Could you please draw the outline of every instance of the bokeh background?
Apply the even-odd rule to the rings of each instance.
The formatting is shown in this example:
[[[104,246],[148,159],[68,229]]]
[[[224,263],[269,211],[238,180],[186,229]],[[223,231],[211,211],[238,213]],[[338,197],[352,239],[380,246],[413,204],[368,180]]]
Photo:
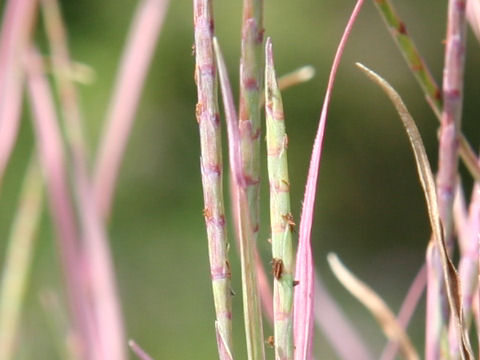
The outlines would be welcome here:
[[[135,339],[156,359],[215,359],[217,354],[214,332],[214,315],[209,274],[206,235],[202,213],[203,202],[199,169],[198,129],[194,114],[196,94],[193,78],[194,63],[191,0],[172,0],[145,87],[119,180],[113,214],[108,226],[128,336]],[[327,252],[336,252],[355,273],[369,284],[397,311],[410,283],[422,264],[430,232],[423,198],[409,145],[398,117],[385,95],[353,65],[359,61],[376,70],[392,83],[403,97],[422,133],[432,165],[436,169],[437,123],[414,79],[397,50],[371,0],[367,1],[352,34],[339,70],[330,110],[320,177],[313,238],[316,265],[328,287],[376,355],[386,341],[372,317],[334,279],[326,264]],[[294,217],[299,217],[309,159],[330,67],[336,47],[355,1],[349,0],[265,0],[265,33],[273,39],[277,72],[283,74],[305,64],[313,65],[317,72],[313,81],[285,91],[283,95],[289,139],[289,159]],[[119,59],[137,2],[129,0],[105,1],[65,1],[61,2],[69,33],[72,58],[93,67],[96,81],[79,87],[92,158],[96,148]],[[45,312],[38,299],[46,290],[64,296],[49,214],[45,210],[35,250],[34,261],[22,325],[18,359],[60,359],[50,327],[52,314]],[[442,72],[447,1],[396,0],[396,7],[439,83]],[[33,147],[29,108],[25,103],[21,134],[6,175],[0,199],[0,265],[3,261],[5,242],[15,208],[20,182]],[[237,96],[240,41],[241,1],[217,1],[215,5],[217,35],[222,46]],[[469,31],[463,128],[475,149],[479,143],[480,49],[477,41]],[[245,358],[239,262],[234,246],[231,255],[233,266],[235,351],[239,360]],[[262,194],[262,225],[258,246],[268,267],[268,189],[264,183]],[[419,350],[423,353],[424,307],[422,300],[409,331]],[[336,359],[320,331],[316,332],[316,351],[320,359]],[[45,37],[38,25],[36,40],[45,46]],[[265,335],[271,335],[272,329],[265,323]],[[267,349],[267,358],[273,358],[273,350]],[[472,184],[466,175],[467,191]]]

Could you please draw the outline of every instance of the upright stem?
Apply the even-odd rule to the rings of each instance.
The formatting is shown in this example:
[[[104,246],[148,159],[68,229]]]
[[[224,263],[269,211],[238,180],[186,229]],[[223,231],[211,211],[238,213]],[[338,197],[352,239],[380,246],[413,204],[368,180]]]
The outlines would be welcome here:
[[[32,49],[27,60],[27,69],[29,92],[32,105],[34,124],[38,151],[48,190],[51,210],[56,232],[61,261],[65,278],[74,331],[77,337],[75,339],[79,345],[81,359],[100,360],[102,357],[99,351],[100,347],[96,335],[86,288],[87,279],[84,271],[83,254],[79,245],[78,231],[74,211],[69,192],[65,160],[60,130],[58,127],[53,100],[50,94],[47,81],[42,72],[42,62],[39,54]]]
[[[270,212],[274,282],[273,306],[274,310],[274,328],[275,356],[277,360],[286,360],[293,359],[293,325],[292,318],[293,302],[294,260],[292,240],[292,232],[295,225],[291,212],[290,203],[290,185],[288,171],[287,156],[288,138],[286,133],[282,100],[280,91],[277,82],[273,59],[272,44],[269,38],[266,45],[265,92],[266,134],[268,161],[268,168],[270,187]]]
[[[144,0],[139,3],[129,31],[128,37],[116,78],[112,96],[108,108],[105,120],[105,125],[102,135],[94,170],[93,182],[95,198],[100,214],[105,218],[109,217],[112,205],[112,200],[121,164],[135,118],[135,114],[149,66],[154,53],[155,47],[167,10],[169,0]]]
[[[24,70],[22,67],[22,58],[29,45],[32,29],[36,16],[37,0],[8,0],[5,5],[1,30],[0,41],[0,183],[7,165],[17,137],[20,121],[20,117],[22,101],[22,83],[24,80]]]
[[[55,0],[42,0],[48,39],[51,46],[54,74],[59,94],[61,108],[66,130],[67,145],[73,166],[73,183],[82,233],[82,238],[89,261],[88,269],[91,299],[95,316],[96,327],[102,348],[103,354],[113,360],[121,360],[126,359],[125,338],[120,303],[117,293],[116,284],[112,260],[104,223],[97,208],[87,166],[87,150],[84,137],[82,119],[78,103],[78,99],[75,87],[71,80],[66,75],[71,67],[70,55],[68,50],[67,35],[62,20],[59,5]]]
[[[426,96],[427,101],[440,122],[443,106],[442,94],[440,89],[419,52],[413,40],[408,33],[406,25],[397,14],[390,0],[374,0],[374,2],[406,62]],[[468,169],[476,180],[480,181],[480,168],[477,163],[476,156],[465,137],[459,132],[459,154]]]
[[[263,360],[265,356],[262,319],[256,276],[254,269],[254,251],[252,247],[256,246],[256,241],[259,228],[259,193],[260,171],[260,140],[261,136],[260,115],[260,90],[262,86],[262,68],[260,64],[262,55],[263,33],[263,0],[244,0],[243,13],[242,38],[240,68],[240,102],[239,121],[240,147],[243,175],[246,182],[246,198],[248,206],[240,199],[240,206],[245,207],[239,212],[244,214],[240,228],[244,229],[242,233],[244,239],[241,241],[242,273],[244,316],[246,332],[248,360]]]
[[[38,228],[44,195],[41,173],[37,159],[33,155],[24,178],[20,195],[19,205],[7,243],[8,244],[3,272],[0,287],[0,360],[9,360],[13,358],[15,341],[19,325],[19,320],[31,265],[35,238]]]
[[[194,0],[194,14],[196,61],[195,78],[197,86],[198,98],[196,113],[200,133],[201,155],[201,168],[204,199],[204,213],[208,236],[209,257],[217,323],[216,324],[219,354],[221,359],[232,358],[233,347],[231,317],[231,276],[227,253],[227,241],[225,225],[222,176],[223,172],[220,123],[217,99],[217,77],[213,45],[214,25],[212,0]]]
[[[443,83],[443,97],[444,103],[441,122],[439,145],[439,162],[436,183],[440,217],[443,225],[447,247],[451,252],[453,248],[453,228],[452,213],[455,190],[458,174],[458,148],[462,109],[465,54],[466,22],[465,12],[466,4],[465,0],[449,0],[448,7],[448,16]],[[426,359],[438,359],[440,355],[440,338],[433,339],[431,334],[427,332],[427,342],[430,346],[426,347]],[[440,293],[432,293],[429,288],[427,295],[427,306],[440,306]],[[448,320],[446,312],[440,309],[441,319],[437,319],[437,324],[442,327]],[[452,354],[458,353],[455,345],[458,341],[455,336],[450,343]],[[429,272],[434,270],[430,266],[439,266],[434,257],[430,263]],[[440,258],[435,246],[432,251],[432,256]],[[435,321],[427,316],[427,323]]]

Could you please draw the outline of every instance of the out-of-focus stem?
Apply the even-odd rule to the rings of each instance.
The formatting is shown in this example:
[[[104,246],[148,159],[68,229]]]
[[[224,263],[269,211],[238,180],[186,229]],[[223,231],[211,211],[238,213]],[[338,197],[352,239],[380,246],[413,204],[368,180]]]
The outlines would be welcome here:
[[[373,0],[377,8],[382,16],[394,39],[409,67],[425,94],[436,108],[441,109],[442,107],[442,98],[441,93],[434,79],[421,56],[420,55],[413,41],[407,32],[405,24],[398,16],[390,0]]]
[[[85,246],[86,256],[89,260],[87,266],[93,312],[95,316],[95,324],[104,357],[117,360],[127,359],[126,353],[124,329],[109,246],[104,225],[97,208],[88,174],[87,163],[87,152],[83,132],[81,116],[75,87],[68,76],[68,72],[71,67],[71,63],[68,49],[66,32],[62,20],[58,3],[54,0],[42,0],[47,34],[52,52],[53,71],[60,96],[60,103],[66,131],[67,145],[73,166],[73,182],[82,232],[82,239]]]
[[[28,46],[34,22],[37,4],[37,0],[9,0],[5,6],[0,41],[0,187],[2,178],[16,140],[20,121],[20,117],[22,94],[22,83],[24,79],[24,72],[22,66],[22,58]]]
[[[221,143],[220,119],[218,111],[217,94],[217,77],[213,44],[214,26],[212,0],[193,0],[194,12],[195,38],[196,58],[195,79],[197,84],[198,102],[196,108],[196,113],[200,134],[201,156],[201,168],[204,199],[204,213],[207,230],[211,274],[217,323],[216,327],[221,341],[218,345],[219,354],[222,358],[233,357],[232,353],[233,347],[231,317],[231,275],[227,252],[228,247],[226,235],[222,177],[223,171]]]
[[[129,340],[128,344],[131,349],[136,355],[140,360],[153,360],[153,358],[148,355],[134,340]]]
[[[443,106],[442,93],[436,82],[407,31],[405,23],[399,18],[390,0],[373,0],[376,5],[406,62],[423,91],[429,104],[436,115],[442,113]],[[458,137],[460,142],[458,151],[460,156],[468,169],[476,180],[480,182],[480,168],[476,160],[476,156],[465,137],[459,132]],[[439,116],[438,121],[442,120]]]
[[[127,44],[124,50],[106,117],[106,122],[99,147],[97,159],[94,170],[93,186],[95,198],[97,202],[99,211],[102,217],[108,218],[112,204],[112,198],[121,163],[132,127],[138,102],[149,65],[153,56],[155,44],[161,29],[167,10],[169,0],[143,0],[139,4],[129,32]]]
[[[310,65],[308,65],[298,68],[291,72],[283,75],[278,78],[278,87],[280,91],[282,91],[295,86],[311,80],[315,76],[315,71],[314,67]],[[265,102],[265,97],[263,92],[261,96],[260,106],[263,106]]]
[[[440,132],[438,169],[436,183],[440,217],[443,225],[445,237],[449,251],[453,250],[453,223],[452,218],[453,203],[458,173],[458,140],[460,129],[462,113],[463,97],[465,55],[466,39],[466,0],[448,0],[448,13],[445,58],[443,77],[443,97],[444,103],[442,115]],[[459,357],[458,342],[455,329],[453,329],[450,341],[450,352],[453,359]],[[438,342],[438,350],[433,348],[433,354],[429,353],[427,348],[427,360],[441,348]],[[442,322],[447,323],[448,319],[443,318]],[[434,305],[432,300],[428,305]],[[452,321],[452,327],[456,327]],[[426,334],[428,340],[430,334]],[[432,319],[427,318],[427,322]]]
[[[354,276],[341,262],[335,254],[329,254],[328,259],[329,265],[335,276],[349,292],[363,304],[372,314],[376,319],[381,327],[385,335],[391,340],[398,341],[405,358],[409,360],[418,360],[419,356],[408,335],[399,323],[386,303],[367,285]]]
[[[339,358],[343,360],[369,360],[374,359],[370,351],[361,337],[359,332],[352,325],[336,301],[328,291],[317,272],[315,275],[315,318],[316,324],[324,334]]]
[[[19,205],[8,240],[8,245],[4,265],[0,290],[0,360],[9,360],[13,358],[15,340],[19,324],[20,315],[32,260],[35,236],[37,231],[43,202],[43,185],[41,173],[37,160],[32,158],[28,167],[23,183],[20,195]]]
[[[293,359],[293,332],[292,321],[294,260],[292,240],[292,232],[295,225],[291,212],[290,203],[290,184],[289,180],[287,158],[288,138],[286,132],[282,100],[275,73],[271,40],[267,39],[266,48],[265,91],[266,136],[268,160],[268,168],[270,188],[270,213],[272,244],[272,260],[274,279],[273,307],[274,311],[274,334],[275,354],[276,360],[284,360]]]
[[[478,287],[478,267],[479,263],[478,256],[479,246],[478,241],[478,237],[480,226],[480,184],[477,182],[474,187],[472,194],[472,198],[469,210],[467,221],[463,223],[462,236],[462,243],[461,256],[459,266],[459,274],[462,285],[462,303],[464,320],[465,326],[470,327],[472,316],[473,303],[477,295]],[[449,331],[452,359],[459,359],[458,350],[458,345],[455,336],[455,328],[451,323]],[[457,215],[457,218],[461,216]]]
[[[28,88],[34,116],[33,121],[39,155],[48,190],[51,210],[56,233],[61,262],[65,279],[72,320],[72,326],[79,346],[81,359],[93,359],[98,360],[103,359],[99,351],[100,347],[94,330],[93,317],[89,307],[83,261],[83,255],[80,250],[77,226],[68,188],[65,162],[61,137],[56,118],[53,101],[50,95],[47,81],[43,74],[42,63],[40,56],[35,50],[31,49],[26,60],[26,67],[28,82]]]
[[[47,289],[40,292],[40,302],[43,309],[43,313],[51,339],[53,339],[55,349],[60,359],[73,360],[81,360],[79,345],[76,341],[68,320],[68,317],[61,304],[58,294],[52,290]]]
[[[467,0],[467,18],[474,33],[478,40],[480,41],[480,0]]]
[[[460,255],[461,256],[467,252],[470,245],[469,244],[472,238],[471,229],[469,222],[464,193],[463,190],[458,181],[454,200],[453,209],[453,218],[454,228],[456,232],[459,247]],[[475,194],[475,188],[472,193]],[[473,204],[473,200],[470,206],[470,208]]]
[[[399,325],[403,327],[406,330],[413,314],[416,308],[426,286],[427,279],[426,278],[427,273],[425,264],[423,264],[410,287],[406,296],[402,304],[401,308],[397,317]],[[396,354],[399,349],[399,345],[398,342],[390,340],[382,352],[380,360],[391,360],[395,359]]]

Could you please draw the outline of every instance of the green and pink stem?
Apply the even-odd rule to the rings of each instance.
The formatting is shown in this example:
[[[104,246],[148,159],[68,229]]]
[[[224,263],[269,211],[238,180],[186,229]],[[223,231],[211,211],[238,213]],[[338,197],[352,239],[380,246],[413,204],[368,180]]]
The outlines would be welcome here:
[[[201,157],[201,169],[204,199],[204,214],[207,230],[210,266],[216,316],[216,325],[219,353],[221,359],[231,359],[233,346],[232,333],[231,273],[227,254],[228,250],[223,194],[223,168],[221,144],[221,132],[217,98],[217,69],[215,61],[213,41],[214,31],[213,4],[211,0],[194,0],[194,18],[196,59],[195,78],[197,87],[198,101],[196,108],[196,115],[200,133]]]

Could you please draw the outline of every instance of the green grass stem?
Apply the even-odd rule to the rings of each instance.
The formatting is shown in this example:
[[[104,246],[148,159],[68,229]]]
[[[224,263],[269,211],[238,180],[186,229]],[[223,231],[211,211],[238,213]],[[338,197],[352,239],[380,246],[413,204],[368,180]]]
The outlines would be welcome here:
[[[243,223],[239,226],[245,239],[241,241],[244,314],[247,343],[248,360],[263,360],[265,356],[262,317],[256,275],[254,271],[254,248],[259,228],[260,152],[261,125],[260,120],[260,107],[262,83],[262,67],[261,63],[263,44],[263,0],[244,0],[242,30],[240,69],[240,95],[239,120],[240,148],[243,176],[246,182],[246,187],[245,191],[247,204],[243,204],[243,197],[238,199],[242,208],[239,213]]]
[[[204,197],[204,215],[207,229],[210,266],[216,316],[216,326],[217,338],[222,339],[218,343],[219,354],[221,359],[231,358],[233,349],[232,328],[231,273],[227,254],[228,248],[225,221],[223,186],[223,170],[220,119],[218,111],[217,86],[217,74],[213,44],[213,5],[211,0],[194,0],[194,12],[196,63],[195,78],[197,86],[198,100],[196,111],[197,120],[199,125],[201,152],[201,168]]]
[[[275,73],[271,40],[267,38],[266,47],[265,90],[266,138],[268,159],[268,168],[270,188],[270,211],[272,250],[272,261],[274,277],[274,334],[275,354],[276,360],[286,360],[293,359],[293,325],[292,321],[294,266],[294,253],[292,241],[292,233],[295,226],[291,212],[290,201],[290,186],[287,159],[288,138],[286,132],[282,100]]]

